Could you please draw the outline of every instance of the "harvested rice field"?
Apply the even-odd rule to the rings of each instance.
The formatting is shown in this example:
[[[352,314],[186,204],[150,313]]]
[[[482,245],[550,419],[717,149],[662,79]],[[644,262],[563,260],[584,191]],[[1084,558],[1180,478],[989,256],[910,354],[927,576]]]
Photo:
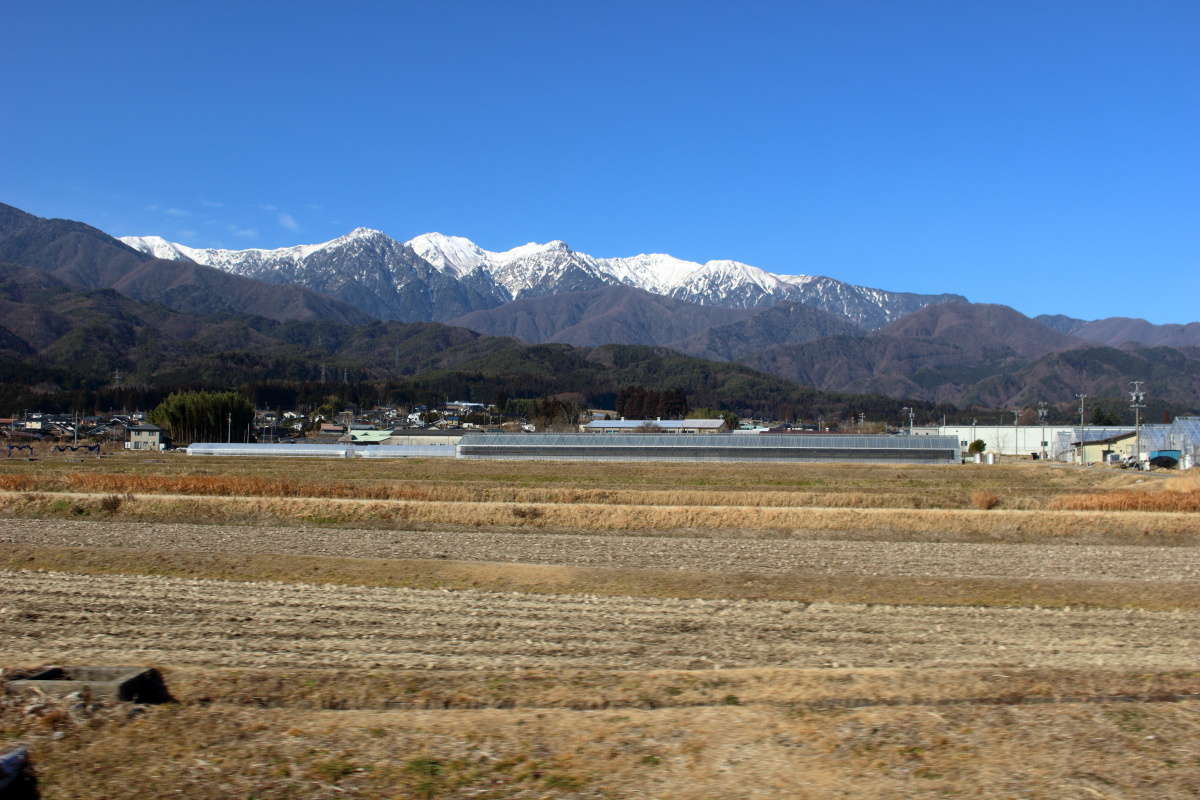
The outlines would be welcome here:
[[[0,694],[0,750],[27,745],[40,797],[479,798],[1167,798],[1200,796],[1200,513],[1190,509],[1200,486],[1187,478],[1028,463],[980,466],[568,464],[419,461],[321,463],[120,454],[87,461],[0,461],[0,683],[50,665],[151,665],[160,671],[174,702],[144,707],[111,701]]]

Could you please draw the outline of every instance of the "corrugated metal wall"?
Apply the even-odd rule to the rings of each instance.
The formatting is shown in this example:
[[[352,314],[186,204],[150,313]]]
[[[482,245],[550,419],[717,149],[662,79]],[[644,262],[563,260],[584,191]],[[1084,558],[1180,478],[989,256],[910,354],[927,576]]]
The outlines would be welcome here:
[[[845,461],[899,463],[958,463],[962,458],[957,438],[940,436],[826,435],[764,434],[751,436],[728,434],[608,434],[599,437],[593,434],[473,434],[463,438],[458,447],[459,458],[539,459],[544,460],[685,461],[711,461],[818,462]]]

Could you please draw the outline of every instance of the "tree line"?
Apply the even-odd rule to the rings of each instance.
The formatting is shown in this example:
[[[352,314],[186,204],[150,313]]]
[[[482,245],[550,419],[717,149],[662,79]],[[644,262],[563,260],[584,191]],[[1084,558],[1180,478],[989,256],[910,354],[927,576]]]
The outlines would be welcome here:
[[[150,412],[147,418],[152,423],[166,430],[174,443],[181,444],[196,442],[246,442],[255,414],[254,406],[247,397],[236,392],[183,392],[171,394]]]
[[[689,410],[687,397],[683,389],[653,390],[640,385],[625,386],[616,393],[615,408],[617,415],[626,419],[681,419],[686,417]]]

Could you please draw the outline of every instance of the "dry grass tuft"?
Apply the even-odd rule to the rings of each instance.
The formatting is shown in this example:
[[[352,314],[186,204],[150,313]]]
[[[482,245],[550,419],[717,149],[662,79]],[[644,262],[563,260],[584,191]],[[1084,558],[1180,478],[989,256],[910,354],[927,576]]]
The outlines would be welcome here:
[[[112,514],[118,512],[124,500],[120,495],[113,494],[103,497],[99,502],[100,510]]]
[[[985,490],[974,490],[971,495],[971,504],[974,508],[982,510],[990,510],[999,505],[1000,501],[999,496],[992,492]]]

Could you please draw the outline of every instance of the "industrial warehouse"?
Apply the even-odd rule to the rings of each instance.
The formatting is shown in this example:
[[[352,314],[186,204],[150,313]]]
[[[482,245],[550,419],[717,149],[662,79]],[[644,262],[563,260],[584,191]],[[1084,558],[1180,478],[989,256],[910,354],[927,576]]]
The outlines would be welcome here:
[[[465,436],[457,447],[459,458],[540,459],[593,461],[734,461],[801,462],[832,461],[906,463],[960,463],[961,451],[958,439],[952,436],[913,437],[880,435],[708,434],[533,434],[519,435],[481,433]]]

